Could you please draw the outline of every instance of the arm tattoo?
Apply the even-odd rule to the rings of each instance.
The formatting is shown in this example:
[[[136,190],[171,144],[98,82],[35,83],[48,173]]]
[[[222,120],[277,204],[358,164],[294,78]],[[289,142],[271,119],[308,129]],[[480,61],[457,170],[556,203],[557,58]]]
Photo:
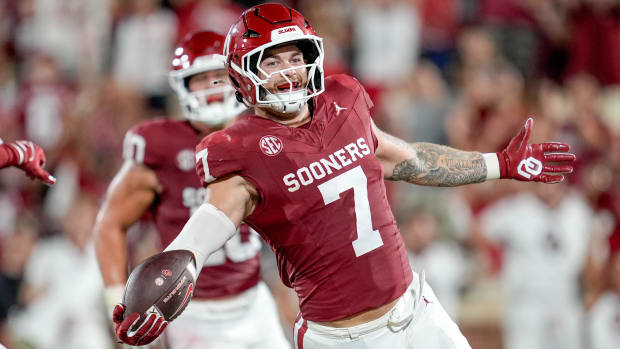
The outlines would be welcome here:
[[[476,152],[470,152],[457,150],[446,146],[428,143],[422,143],[406,144],[402,141],[396,144],[400,147],[407,146],[416,154],[414,158],[400,162],[394,167],[392,175],[387,179],[394,180],[403,180],[412,183],[431,186],[455,186],[473,183],[483,182],[486,178],[487,172],[486,164],[481,154]]]

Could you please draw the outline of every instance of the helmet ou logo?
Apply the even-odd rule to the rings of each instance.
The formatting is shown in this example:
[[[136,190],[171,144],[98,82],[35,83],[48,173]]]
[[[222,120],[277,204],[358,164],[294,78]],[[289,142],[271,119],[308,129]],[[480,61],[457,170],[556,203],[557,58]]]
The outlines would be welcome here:
[[[265,154],[269,156],[274,156],[281,152],[282,148],[283,148],[281,140],[277,137],[273,136],[263,136],[259,142],[260,150]]]
[[[543,166],[540,161],[533,157],[529,157],[526,159],[522,160],[519,164],[517,169],[519,174],[527,179],[529,179],[533,176],[539,175],[542,171]]]

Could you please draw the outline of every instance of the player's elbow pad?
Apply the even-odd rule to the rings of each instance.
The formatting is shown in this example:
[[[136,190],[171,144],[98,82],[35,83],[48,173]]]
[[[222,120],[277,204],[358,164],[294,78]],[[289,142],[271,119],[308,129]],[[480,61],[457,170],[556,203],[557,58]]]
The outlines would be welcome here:
[[[194,254],[196,261],[198,273],[210,254],[221,248],[236,232],[236,228],[233,222],[224,213],[214,206],[208,203],[203,203],[192,215],[176,238],[165,249],[165,251],[176,250],[189,250]]]

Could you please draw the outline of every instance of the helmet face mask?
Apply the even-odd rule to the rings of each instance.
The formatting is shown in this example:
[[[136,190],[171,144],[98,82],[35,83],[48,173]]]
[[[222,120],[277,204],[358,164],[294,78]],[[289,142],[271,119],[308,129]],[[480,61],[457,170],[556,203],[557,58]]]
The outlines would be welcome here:
[[[256,86],[256,106],[261,107],[265,107],[281,113],[293,113],[298,111],[311,98],[323,92],[323,74],[318,73],[319,69],[322,69],[322,60],[323,56],[322,47],[322,39],[319,38],[303,39],[314,51],[313,53],[306,48],[305,52],[300,49],[305,59],[306,55],[316,58],[311,62],[306,61],[306,64],[296,66],[272,72],[268,72],[262,69],[260,64],[263,60],[266,51],[275,48],[286,45],[295,45],[299,48],[298,42],[273,43],[264,47],[260,47],[244,56],[242,68]],[[264,87],[274,75],[279,75],[288,83],[289,88],[288,92],[280,93],[273,93]],[[306,85],[294,90],[294,83],[287,75],[288,72],[301,70],[299,69],[306,69]]]
[[[224,124],[246,109],[245,106],[237,101],[234,88],[230,85],[223,84],[218,87],[200,90],[192,92],[185,87],[186,82],[173,82],[176,85],[184,84],[177,92],[183,113],[186,119],[201,122],[210,126],[216,126]],[[210,97],[222,94],[223,98],[212,99]]]
[[[183,114],[186,119],[203,123],[210,126],[219,126],[229,121],[247,108],[237,100],[234,89],[229,83],[196,91],[189,91],[189,81],[192,76],[206,72],[225,69],[225,60],[221,52],[223,46],[224,36],[211,32],[197,32],[187,37],[175,51],[175,57],[172,62],[173,69],[168,76],[170,85],[178,97]],[[224,96],[216,99],[208,98],[216,95]]]
[[[270,109],[279,113],[293,113],[299,110],[309,99],[322,93],[324,89],[323,59],[324,55],[322,39],[315,34],[312,28],[302,15],[296,11],[279,4],[264,4],[248,9],[231,28],[227,36],[224,51],[226,58],[226,66],[231,76],[236,81],[235,86],[244,103],[248,106]],[[292,67],[268,73],[259,66],[265,57],[265,51],[287,45],[294,45],[302,52],[305,64]],[[288,92],[278,93],[270,92],[265,86],[274,75],[280,75],[289,85]],[[306,68],[307,78],[307,85],[295,90],[293,81],[287,75],[288,71]]]

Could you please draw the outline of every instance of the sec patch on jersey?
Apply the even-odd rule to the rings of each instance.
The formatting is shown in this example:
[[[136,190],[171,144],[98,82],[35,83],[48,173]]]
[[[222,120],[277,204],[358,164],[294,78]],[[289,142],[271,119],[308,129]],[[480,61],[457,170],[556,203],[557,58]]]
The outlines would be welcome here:
[[[122,303],[126,305],[125,317],[135,312],[139,313],[142,321],[147,315],[154,312],[160,315],[167,321],[172,321],[183,311],[191,299],[195,286],[197,275],[195,260],[193,255],[190,251],[182,250],[173,250],[156,254],[141,262],[131,273],[125,287]]]

